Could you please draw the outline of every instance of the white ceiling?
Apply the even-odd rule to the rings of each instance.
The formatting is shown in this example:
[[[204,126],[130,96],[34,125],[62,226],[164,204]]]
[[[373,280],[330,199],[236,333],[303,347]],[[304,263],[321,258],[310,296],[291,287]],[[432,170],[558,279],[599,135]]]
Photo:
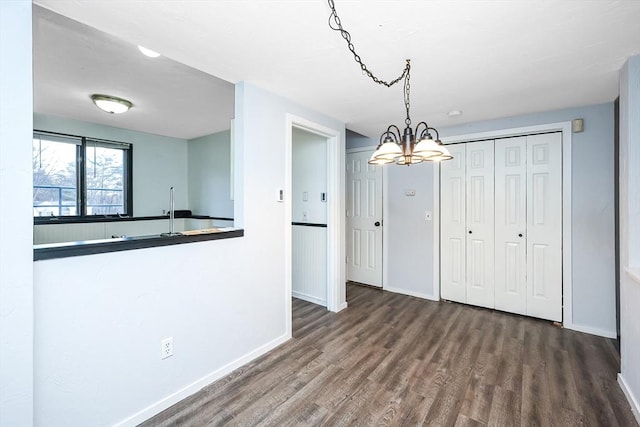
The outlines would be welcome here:
[[[34,111],[94,123],[184,139],[190,139],[228,129],[234,114],[234,86],[230,83],[162,56],[154,59],[145,56],[138,50],[137,46],[42,8],[34,7]],[[95,93],[116,96],[130,100],[134,107],[125,114],[107,114],[93,105],[90,95]]]
[[[598,0],[594,1],[542,0],[498,1],[466,0],[401,1],[335,0],[337,10],[361,57],[374,73],[385,80],[391,80],[401,73],[406,57],[412,60],[411,99],[413,123],[424,120],[437,127],[541,111],[613,101],[618,95],[618,73],[626,58],[640,52],[640,1]],[[327,28],[329,9],[325,0],[114,1],[36,0],[40,5],[133,43],[143,45],[190,66],[233,83],[246,80],[345,122],[350,129],[376,138],[389,123],[402,124],[404,116],[401,84],[389,89],[375,84],[362,74],[339,34]],[[450,119],[446,112],[456,109],[464,111],[462,116]]]

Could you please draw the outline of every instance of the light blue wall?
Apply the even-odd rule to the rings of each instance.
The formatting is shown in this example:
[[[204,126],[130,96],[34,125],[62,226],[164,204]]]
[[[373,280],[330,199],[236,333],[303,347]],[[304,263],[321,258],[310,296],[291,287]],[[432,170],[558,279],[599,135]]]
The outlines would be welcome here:
[[[231,140],[230,131],[225,131],[193,139],[188,141],[188,170],[189,208],[196,214],[227,218],[233,218],[234,214],[233,201],[231,197],[230,179],[231,169]]]
[[[169,190],[172,185],[175,191],[175,209],[188,209],[188,180],[187,164],[188,148],[186,140],[135,131],[58,117],[34,113],[34,129],[109,140],[131,143],[133,147],[133,212],[135,216],[149,216],[162,215],[162,210],[169,211]]]
[[[615,334],[614,241],[614,132],[614,103],[597,105],[512,117],[439,129],[442,138],[484,132],[569,121],[576,118],[584,118],[584,132],[572,134],[572,233],[573,323],[579,327],[607,334]],[[424,220],[425,210],[434,210],[432,165],[419,164],[408,167],[388,166],[388,197],[386,203],[385,223],[388,228],[388,285],[416,294],[432,297],[437,294],[433,276],[433,244],[434,232]],[[354,140],[350,138],[346,141],[348,148],[376,146],[377,140],[359,138]],[[404,196],[404,189],[416,189],[416,198]],[[406,267],[412,262],[418,262],[421,268]]]
[[[374,138],[370,138],[353,131],[347,129],[346,134],[346,149],[367,148],[372,146],[375,147],[378,143],[378,139]]]
[[[616,332],[615,297],[614,174],[614,103],[597,105],[519,116],[440,129],[440,137],[445,137],[497,130],[568,121],[577,118],[584,118],[584,133],[572,133],[572,240],[573,324],[609,333],[615,336]]]
[[[620,382],[629,397],[637,418],[640,419],[640,324],[639,320],[640,304],[640,54],[629,59],[622,69],[620,83],[620,242],[621,264],[620,277],[621,281],[620,298],[621,365]]]
[[[31,151],[32,129],[32,4],[30,0],[0,1],[0,276],[0,423],[4,426],[15,426],[28,427],[33,425],[34,391],[34,314],[32,228],[32,174]]]

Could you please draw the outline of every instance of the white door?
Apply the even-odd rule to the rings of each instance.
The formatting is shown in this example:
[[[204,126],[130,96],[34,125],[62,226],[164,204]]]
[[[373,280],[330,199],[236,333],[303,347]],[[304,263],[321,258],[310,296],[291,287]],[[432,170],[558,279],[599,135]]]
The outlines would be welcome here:
[[[562,322],[562,152],[562,133],[527,136],[527,156],[528,160],[527,177],[527,297],[526,315]]]
[[[382,287],[382,168],[378,165],[371,165],[367,163],[372,153],[368,152],[347,153],[346,180],[346,218],[347,272],[347,280]]]
[[[526,218],[527,188],[526,184],[527,172],[527,137],[519,137],[499,139],[495,141],[495,309],[521,314],[526,314],[527,289],[526,276],[526,231],[527,223]]]
[[[465,260],[466,236],[466,172],[466,144],[447,145],[447,147],[453,156],[452,160],[440,163],[441,251],[441,297],[447,300],[466,303],[466,264]]]
[[[486,307],[493,308],[495,303],[494,290],[494,140],[468,144],[466,148],[466,219],[467,227],[466,250],[467,283],[466,302],[470,304]]]

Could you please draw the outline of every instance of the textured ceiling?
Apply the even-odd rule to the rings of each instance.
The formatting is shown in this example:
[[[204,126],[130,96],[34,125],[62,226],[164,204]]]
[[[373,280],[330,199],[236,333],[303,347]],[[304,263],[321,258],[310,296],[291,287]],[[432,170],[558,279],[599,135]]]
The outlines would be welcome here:
[[[406,58],[412,59],[411,100],[413,121],[425,120],[437,127],[541,111],[613,101],[618,93],[618,73],[626,58],[640,52],[640,1],[599,0],[595,1],[530,0],[510,1],[454,0],[410,1],[335,0],[344,27],[351,32],[356,49],[373,72],[383,79],[391,80],[401,73]],[[135,44],[141,44],[185,64],[233,83],[246,80],[345,122],[350,129],[369,136],[376,136],[390,123],[403,124],[402,86],[389,89],[376,85],[360,72],[339,34],[327,28],[329,9],[325,0],[110,1],[36,0],[40,5]],[[461,117],[449,118],[447,112],[454,109],[464,111]]]

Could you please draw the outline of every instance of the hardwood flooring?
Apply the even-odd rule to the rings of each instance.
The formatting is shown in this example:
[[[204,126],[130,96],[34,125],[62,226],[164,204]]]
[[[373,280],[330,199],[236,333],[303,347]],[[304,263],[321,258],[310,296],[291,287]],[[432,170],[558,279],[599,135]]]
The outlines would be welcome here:
[[[340,426],[347,425],[526,426],[636,426],[630,407],[616,381],[620,361],[612,340],[562,329],[544,321],[451,303],[434,302],[350,284],[347,289],[349,308],[338,314],[328,312],[322,307],[295,299],[293,305],[293,339],[145,422],[142,426]]]

